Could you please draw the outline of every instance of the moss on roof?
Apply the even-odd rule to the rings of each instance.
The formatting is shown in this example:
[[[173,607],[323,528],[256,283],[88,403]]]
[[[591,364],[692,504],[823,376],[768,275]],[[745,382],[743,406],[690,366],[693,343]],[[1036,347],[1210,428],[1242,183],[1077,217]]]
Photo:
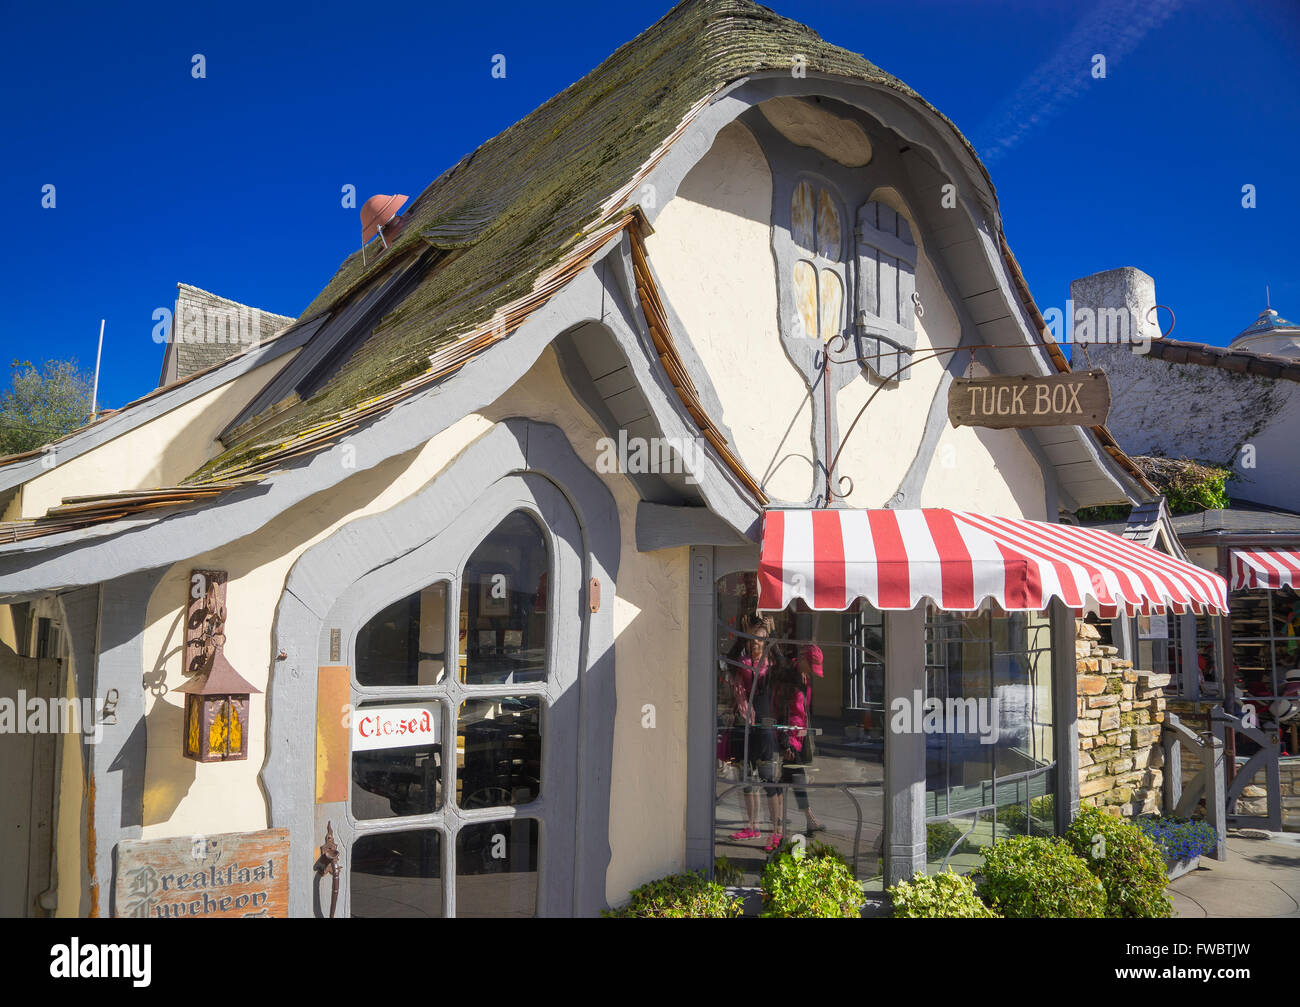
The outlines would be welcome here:
[[[404,228],[384,255],[353,253],[303,313],[304,318],[334,307],[355,294],[391,262],[428,244],[456,250],[378,324],[373,334],[319,391],[277,425],[258,431],[255,442],[289,441],[396,385],[394,375],[419,374],[430,356],[532,289],[541,272],[556,263],[600,221],[600,208],[630,181],[698,103],[731,82],[761,71],[790,71],[802,57],[808,73],[828,74],[883,85],[925,105],[913,90],[858,55],[823,41],[813,30],[747,0],[686,0],[587,75],[466,157],[431,183],[406,211]],[[201,479],[259,454],[251,440],[234,446],[191,478]],[[954,134],[979,165],[974,150],[945,117]]]

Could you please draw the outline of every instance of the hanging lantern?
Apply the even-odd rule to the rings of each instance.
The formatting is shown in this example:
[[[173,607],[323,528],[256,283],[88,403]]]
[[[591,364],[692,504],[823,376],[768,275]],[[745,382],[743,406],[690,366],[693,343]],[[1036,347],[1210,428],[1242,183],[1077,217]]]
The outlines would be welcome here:
[[[240,675],[224,656],[226,610],[225,603],[226,572],[195,569],[192,573],[186,644],[187,670],[195,675],[178,691],[186,694],[183,724],[182,755],[200,762],[235,761],[247,759],[250,694],[260,691]]]
[[[240,675],[219,650],[215,653],[210,671],[191,680],[178,691],[186,693],[183,746],[183,756],[200,762],[233,761],[247,759],[250,694],[260,691]]]

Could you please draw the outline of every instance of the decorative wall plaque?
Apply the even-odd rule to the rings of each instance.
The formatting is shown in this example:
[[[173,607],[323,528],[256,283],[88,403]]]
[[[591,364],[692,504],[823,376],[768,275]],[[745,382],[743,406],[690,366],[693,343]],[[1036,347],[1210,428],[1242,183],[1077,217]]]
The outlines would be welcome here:
[[[123,917],[171,918],[176,917],[288,917],[289,829],[277,828],[262,831],[147,840],[124,840],[117,845],[115,881],[115,916]]]

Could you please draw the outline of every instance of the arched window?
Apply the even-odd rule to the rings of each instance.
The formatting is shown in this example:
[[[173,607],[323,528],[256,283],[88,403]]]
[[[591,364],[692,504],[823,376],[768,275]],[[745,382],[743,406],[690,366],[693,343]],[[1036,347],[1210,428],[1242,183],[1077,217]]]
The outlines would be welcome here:
[[[357,631],[349,809],[355,830],[348,863],[352,913],[361,916],[441,916],[445,911],[444,866],[456,875],[451,908],[456,916],[532,915],[536,909],[540,833],[538,817],[515,811],[542,797],[542,755],[550,671],[549,584],[553,579],[546,535],[530,512],[514,511],[503,520],[473,549],[460,576],[438,581],[382,608]],[[393,831],[393,818],[410,818],[409,828]],[[463,812],[472,812],[473,822],[461,822]]]
[[[827,341],[844,331],[845,280],[843,216],[837,199],[825,185],[804,178],[795,185],[791,205],[791,237],[795,247],[792,279],[797,309],[795,322],[804,330],[796,335]]]

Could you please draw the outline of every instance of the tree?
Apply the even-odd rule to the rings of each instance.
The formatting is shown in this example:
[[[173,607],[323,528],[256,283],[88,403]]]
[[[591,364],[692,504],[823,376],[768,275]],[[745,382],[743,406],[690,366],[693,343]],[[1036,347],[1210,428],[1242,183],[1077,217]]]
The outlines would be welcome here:
[[[84,425],[89,419],[92,393],[91,376],[81,370],[75,360],[44,360],[39,368],[30,361],[13,361],[10,387],[0,398],[0,456],[37,449]]]

